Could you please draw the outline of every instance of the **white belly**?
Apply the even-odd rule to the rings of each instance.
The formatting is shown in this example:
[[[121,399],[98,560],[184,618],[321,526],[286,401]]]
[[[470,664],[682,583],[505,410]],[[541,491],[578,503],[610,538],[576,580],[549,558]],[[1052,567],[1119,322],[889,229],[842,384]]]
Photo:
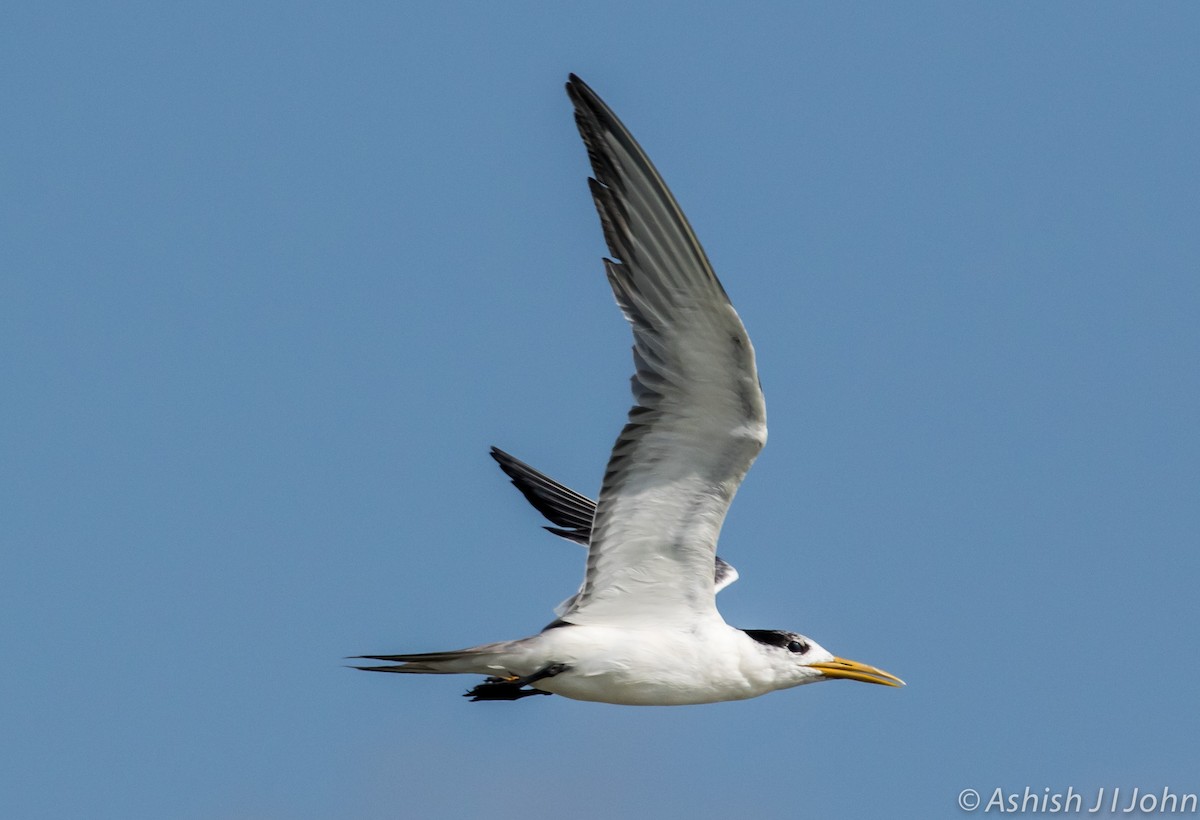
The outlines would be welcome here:
[[[680,705],[708,703],[756,697],[777,687],[758,673],[754,664],[747,665],[737,631],[722,623],[707,628],[685,631],[635,630],[587,626],[562,627],[542,634],[547,661],[565,663],[569,668],[558,675],[536,682],[536,688],[572,699],[628,705]]]

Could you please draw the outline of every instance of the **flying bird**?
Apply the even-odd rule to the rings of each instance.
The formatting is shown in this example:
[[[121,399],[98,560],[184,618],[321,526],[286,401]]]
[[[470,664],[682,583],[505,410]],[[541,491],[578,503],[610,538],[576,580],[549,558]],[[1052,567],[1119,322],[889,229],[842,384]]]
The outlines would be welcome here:
[[[566,87],[594,175],[588,182],[611,257],[604,260],[608,281],[633,334],[633,405],[610,455],[596,503],[497,449],[492,454],[526,497],[555,525],[551,531],[587,546],[586,572],[580,590],[558,608],[556,620],[530,637],[441,652],[357,656],[387,663],[355,669],[406,674],[477,674],[486,679],[465,694],[473,700],[513,700],[550,693],[579,700],[631,705],[684,705],[744,699],[808,683],[839,678],[900,687],[902,680],[873,666],[837,657],[803,634],[780,630],[739,629],[726,624],[716,608],[715,593],[738,576],[716,553],[718,535],[734,494],[767,439],[765,405],[750,339],[682,211],[643,150],[612,111],[591,88],[572,73]]]

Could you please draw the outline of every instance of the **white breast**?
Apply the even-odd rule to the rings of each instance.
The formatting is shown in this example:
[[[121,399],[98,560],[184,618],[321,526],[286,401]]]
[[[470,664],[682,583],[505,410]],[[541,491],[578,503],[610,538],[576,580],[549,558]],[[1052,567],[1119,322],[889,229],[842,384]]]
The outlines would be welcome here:
[[[744,634],[719,621],[702,623],[689,630],[634,629],[605,626],[567,626],[549,630],[540,636],[539,654],[544,650],[546,658],[567,664],[571,669],[551,678],[537,682],[538,688],[573,699],[631,705],[685,705],[751,698],[779,688],[778,674],[763,662],[763,655]]]

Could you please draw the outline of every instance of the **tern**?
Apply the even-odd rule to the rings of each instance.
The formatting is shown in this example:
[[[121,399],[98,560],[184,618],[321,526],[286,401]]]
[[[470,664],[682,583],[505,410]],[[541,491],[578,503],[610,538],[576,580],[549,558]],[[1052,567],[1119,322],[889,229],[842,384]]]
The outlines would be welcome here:
[[[841,679],[902,687],[902,680],[873,666],[837,657],[808,637],[789,631],[733,628],[717,611],[715,593],[738,576],[716,553],[717,540],[730,503],[767,437],[765,405],[750,339],[681,209],[643,150],[613,112],[590,87],[572,73],[566,87],[593,172],[589,185],[611,257],[604,260],[608,281],[633,334],[633,406],[613,448],[595,503],[497,449],[492,454],[524,495],[557,526],[550,530],[587,546],[586,571],[580,590],[558,608],[556,619],[533,636],[450,651],[355,657],[388,664],[354,667],[366,671],[412,674],[476,674],[486,679],[465,694],[474,701],[509,701],[551,693],[577,700],[629,705],[686,705],[746,699],[812,682]]]

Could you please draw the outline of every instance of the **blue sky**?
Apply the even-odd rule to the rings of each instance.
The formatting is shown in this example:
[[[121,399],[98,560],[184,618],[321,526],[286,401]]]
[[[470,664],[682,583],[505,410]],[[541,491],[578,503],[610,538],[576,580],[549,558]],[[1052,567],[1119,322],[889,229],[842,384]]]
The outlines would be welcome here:
[[[1200,153],[1200,9],[1189,3],[614,4],[27,4],[5,10],[0,35],[1,378],[0,815],[25,818],[630,817],[955,817],[961,789],[1200,789],[1196,696],[1200,506]],[[459,697],[469,678],[368,676],[341,667],[346,654],[444,649],[532,633],[580,580],[583,551],[549,536],[485,454],[493,443],[592,494],[628,405],[629,337],[602,276],[603,243],[584,181],[588,170],[561,84],[572,70],[598,90],[644,144],[685,209],[756,343],[772,435],[727,519],[721,551],[743,574],[720,598],[727,621],[746,628],[788,628],[907,679],[906,690],[831,682],[732,704],[645,710],[542,698],[472,705]]]

